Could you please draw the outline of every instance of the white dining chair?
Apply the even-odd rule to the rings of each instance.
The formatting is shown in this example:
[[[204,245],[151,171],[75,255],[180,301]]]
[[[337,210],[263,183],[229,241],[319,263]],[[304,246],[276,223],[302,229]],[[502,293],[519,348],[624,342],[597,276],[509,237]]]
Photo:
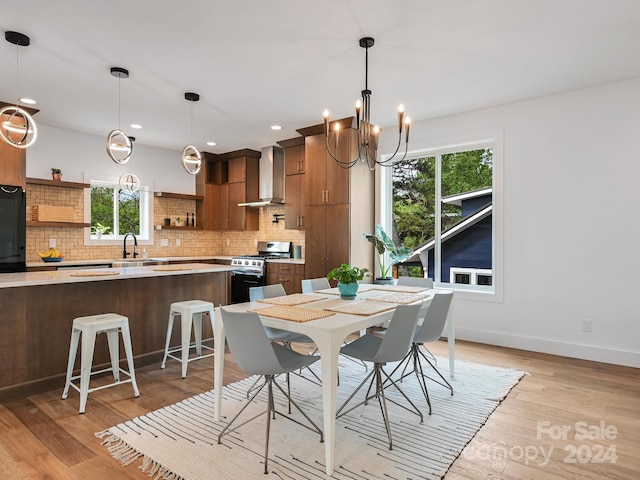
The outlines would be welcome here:
[[[344,403],[337,411],[336,418],[343,416],[361,405],[367,405],[369,400],[376,398],[380,406],[389,442],[389,450],[393,448],[391,431],[387,408],[387,401],[393,403],[418,416],[422,424],[423,418],[422,413],[408,396],[404,393],[396,382],[384,370],[385,363],[400,361],[409,351],[417,323],[421,303],[406,305],[400,305],[395,310],[386,333],[382,338],[368,333],[340,349],[342,354],[364,361],[373,363],[374,367]],[[387,397],[384,389],[394,385],[394,387],[412,407],[412,409]],[[358,392],[369,380],[369,386],[363,401],[343,412],[345,408]],[[369,394],[375,381],[375,393]]]
[[[433,279],[426,277],[416,277],[400,276],[397,280],[397,285],[406,286],[413,286],[422,287],[433,288]]]
[[[244,372],[251,375],[259,375],[264,381],[253,395],[223,429],[218,436],[218,444],[220,444],[224,435],[231,433],[262,414],[250,418],[233,429],[231,428],[234,423],[262,390],[267,386],[268,394],[266,414],[266,434],[264,460],[264,473],[268,474],[268,461],[269,439],[271,418],[277,414],[320,435],[320,443],[324,440],[322,431],[291,397],[289,385],[289,373],[304,367],[308,367],[319,359],[317,355],[304,355],[269,340],[258,315],[254,312],[230,312],[220,307],[221,316],[229,349],[235,361]],[[303,416],[310,425],[301,422],[276,410],[274,399],[274,386],[287,398],[289,405],[293,405]],[[287,392],[276,380],[276,375],[287,374]]]

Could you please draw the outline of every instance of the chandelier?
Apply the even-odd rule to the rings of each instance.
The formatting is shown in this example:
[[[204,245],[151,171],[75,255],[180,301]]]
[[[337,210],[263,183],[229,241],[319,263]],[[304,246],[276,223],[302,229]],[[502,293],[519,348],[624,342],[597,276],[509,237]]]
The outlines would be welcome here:
[[[121,67],[111,67],[110,72],[112,76],[118,78],[118,128],[110,131],[107,137],[106,146],[106,150],[109,157],[117,164],[122,164],[127,163],[131,156],[132,152],[132,144],[130,139],[120,128],[121,106],[121,94],[120,79],[129,77],[129,71]]]
[[[362,99],[356,101],[355,108],[356,114],[355,119],[356,123],[355,128],[349,127],[357,137],[357,156],[353,158],[349,155],[348,159],[340,159],[338,151],[340,128],[339,122],[335,122],[334,133],[334,142],[330,142],[329,115],[328,109],[324,111],[324,128],[327,152],[337,163],[342,168],[350,168],[356,165],[359,161],[366,162],[370,170],[374,170],[376,165],[390,167],[403,161],[407,153],[410,123],[410,117],[404,117],[404,105],[400,105],[398,111],[398,143],[395,151],[392,156],[384,160],[377,160],[377,153],[378,141],[381,129],[371,123],[371,92],[368,88],[368,51],[374,44],[374,39],[370,37],[364,37],[359,40],[359,46],[365,49],[365,88],[361,91]],[[402,141],[403,128],[405,132],[405,144],[404,155],[399,159],[395,158],[399,151]],[[334,143],[334,152],[329,143]]]
[[[37,137],[37,127],[31,115],[16,102],[16,105],[6,106],[0,110],[0,118],[8,117],[0,125],[0,138],[8,144],[16,148],[25,149],[33,144]],[[19,71],[18,52],[20,46],[30,46],[30,37],[18,32],[8,31],[5,34],[5,39],[10,43],[16,45],[16,79],[17,87],[19,90]]]
[[[184,169],[190,174],[195,175],[200,171],[202,163],[201,153],[196,147],[192,145],[193,141],[192,139],[193,127],[193,102],[199,101],[199,94],[191,92],[187,92],[183,95],[187,101],[191,102],[190,117],[191,144],[184,147],[181,156],[181,162]]]

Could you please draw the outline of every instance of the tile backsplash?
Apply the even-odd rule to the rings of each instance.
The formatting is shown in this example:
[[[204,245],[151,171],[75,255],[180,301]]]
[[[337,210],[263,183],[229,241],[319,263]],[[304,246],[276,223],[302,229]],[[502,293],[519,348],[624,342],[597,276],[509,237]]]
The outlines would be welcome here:
[[[221,255],[228,256],[257,253],[257,241],[290,241],[295,245],[301,245],[304,258],[304,231],[286,230],[282,219],[277,223],[273,223],[275,214],[284,215],[284,206],[260,207],[259,231],[154,230],[154,245],[139,246],[139,252],[146,248],[148,257],[169,257]],[[37,252],[48,250],[50,239],[56,239],[56,248],[69,260],[86,260],[116,258],[122,258],[122,244],[119,242],[113,245],[84,245],[84,228],[38,227],[27,227],[27,262],[39,262]],[[29,184],[27,190],[27,207],[38,205],[49,205],[74,207],[74,221],[83,222],[84,191],[80,189],[57,188]],[[162,225],[165,217],[169,217],[173,225],[177,216],[184,218],[195,211],[195,200],[162,198],[154,197],[154,225]],[[162,246],[162,240],[167,240],[167,246]]]

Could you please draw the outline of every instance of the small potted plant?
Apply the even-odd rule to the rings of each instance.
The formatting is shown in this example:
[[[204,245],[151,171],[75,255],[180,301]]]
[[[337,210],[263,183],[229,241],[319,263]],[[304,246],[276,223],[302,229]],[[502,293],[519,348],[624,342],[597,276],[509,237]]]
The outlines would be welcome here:
[[[175,222],[176,226],[180,226],[179,227],[184,225],[184,219],[182,217],[178,216],[177,218],[176,216]]]
[[[338,288],[342,298],[350,299],[355,298],[359,286],[358,281],[363,279],[368,273],[368,269],[348,265],[343,263],[340,267],[336,267],[328,273],[327,278],[330,280],[338,280]]]
[[[60,181],[62,176],[62,170],[59,168],[51,168],[52,179],[56,181]]]
[[[94,235],[99,239],[101,239],[102,235],[107,233],[110,229],[110,227],[108,226],[102,225],[102,224],[98,222],[93,226],[91,227],[91,231],[92,235]]]
[[[409,257],[413,253],[410,249],[404,246],[396,246],[391,238],[385,232],[381,225],[376,225],[375,234],[365,234],[366,239],[373,244],[377,253],[380,270],[380,277],[376,277],[375,282],[380,284],[389,283],[394,283],[394,279],[390,274],[390,270],[393,265]],[[387,264],[387,251],[391,262]]]

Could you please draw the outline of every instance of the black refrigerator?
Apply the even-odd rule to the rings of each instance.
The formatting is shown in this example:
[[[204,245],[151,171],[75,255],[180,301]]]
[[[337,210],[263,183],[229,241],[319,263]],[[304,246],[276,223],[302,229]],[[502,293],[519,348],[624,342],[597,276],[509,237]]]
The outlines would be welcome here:
[[[18,272],[22,272],[26,271],[26,194],[24,190],[21,186],[0,185],[0,273]]]

